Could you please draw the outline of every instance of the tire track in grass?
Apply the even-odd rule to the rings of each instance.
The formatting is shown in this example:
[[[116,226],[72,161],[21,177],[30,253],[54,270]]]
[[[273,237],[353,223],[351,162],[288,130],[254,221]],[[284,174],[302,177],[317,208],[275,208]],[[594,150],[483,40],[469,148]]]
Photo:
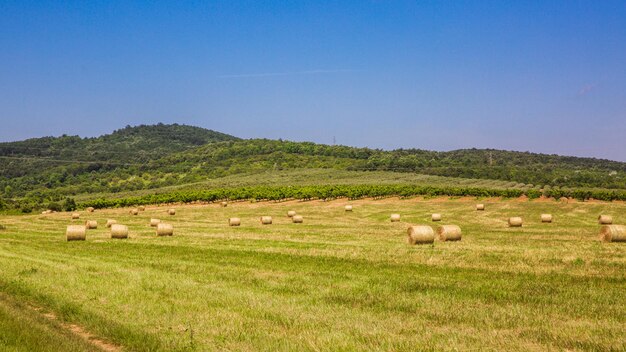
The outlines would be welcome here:
[[[51,349],[60,348],[76,348],[108,352],[122,352],[122,347],[104,340],[89,332],[83,327],[76,324],[68,323],[61,321],[56,314],[46,311],[42,308],[30,303],[21,303],[10,296],[0,292],[0,304],[6,307],[10,307],[12,315],[16,314],[21,317],[26,317],[31,321],[41,325],[47,327],[37,333],[40,334],[45,331],[55,331],[58,336],[74,337],[76,341],[83,341],[78,345],[73,345],[68,338],[68,345],[64,346],[46,346],[46,348],[51,347]],[[48,340],[49,336],[40,336],[41,342],[33,341],[29,348],[40,348],[52,342]],[[33,347],[38,344],[43,344],[38,347]]]
[[[85,328],[76,324],[62,322],[53,312],[45,312],[42,308],[31,305],[27,307],[37,313],[42,317],[53,323],[63,329],[73,334],[78,336],[87,342],[101,350],[107,352],[122,352],[122,347],[100,338],[86,330]]]

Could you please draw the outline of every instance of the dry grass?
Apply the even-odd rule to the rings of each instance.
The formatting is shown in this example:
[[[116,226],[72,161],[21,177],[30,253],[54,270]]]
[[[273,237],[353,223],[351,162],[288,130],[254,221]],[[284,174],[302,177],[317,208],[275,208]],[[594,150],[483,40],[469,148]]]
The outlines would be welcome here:
[[[427,350],[626,350],[626,308],[626,243],[603,243],[599,238],[598,214],[611,214],[615,224],[626,224],[625,204],[494,201],[486,201],[486,211],[475,211],[475,200],[418,199],[353,200],[354,212],[344,212],[345,202],[230,203],[228,207],[204,206],[177,206],[178,216],[169,218],[177,233],[171,237],[156,237],[148,219],[162,215],[167,208],[149,207],[138,216],[130,216],[127,209],[100,210],[93,214],[98,222],[112,217],[127,225],[133,236],[123,241],[111,240],[107,229],[92,230],[86,242],[66,242],[62,230],[70,222],[68,213],[1,217],[0,224],[7,227],[0,238],[0,291],[21,302],[33,302],[107,340],[136,351],[231,350],[391,350],[402,351]],[[446,214],[442,225],[455,224],[462,228],[463,240],[411,247],[405,243],[409,224],[430,224],[432,212]],[[296,225],[284,214],[290,209],[306,217],[306,223]],[[523,215],[524,228],[508,228],[508,217]],[[260,215],[273,216],[273,226],[264,226],[258,221]],[[243,225],[231,228],[224,219],[240,217]],[[541,223],[543,212],[555,215],[552,223]],[[402,213],[402,222],[389,222],[390,213]]]

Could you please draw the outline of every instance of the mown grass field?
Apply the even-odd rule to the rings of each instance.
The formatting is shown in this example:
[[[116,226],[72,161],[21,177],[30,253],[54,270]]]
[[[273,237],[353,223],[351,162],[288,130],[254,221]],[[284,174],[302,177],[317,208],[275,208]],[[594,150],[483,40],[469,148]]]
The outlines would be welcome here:
[[[98,347],[85,343],[64,328],[68,323],[79,325],[89,332],[128,351],[294,350],[301,351],[344,350],[449,351],[486,350],[526,351],[531,350],[626,351],[626,244],[599,242],[597,216],[602,213],[613,215],[614,223],[626,225],[626,205],[621,203],[559,203],[551,201],[479,200],[488,206],[485,212],[474,211],[475,199],[395,199],[323,202],[234,203],[223,209],[218,204],[178,206],[176,216],[165,215],[166,207],[151,207],[137,216],[128,215],[128,209],[99,210],[92,214],[82,212],[81,222],[96,218],[100,228],[88,231],[86,242],[65,242],[65,227],[72,222],[68,213],[0,217],[0,265],[0,332],[0,349],[19,351],[49,350],[49,346],[65,346],[59,350],[81,350]],[[443,213],[443,224],[457,224],[463,228],[463,241],[421,246],[406,245],[406,229],[409,224],[429,224],[432,212]],[[103,223],[109,218],[130,226],[131,234],[128,240],[111,240]],[[157,237],[147,223],[153,216],[175,225],[174,237]],[[292,224],[285,213],[292,209],[304,216],[304,224]],[[508,216],[523,216],[523,228],[507,228]],[[555,215],[554,224],[542,224],[538,217],[545,212]],[[242,227],[227,227],[227,219],[233,215],[242,219]],[[274,225],[262,226],[257,219],[262,215],[274,216]],[[60,324],[49,323],[42,314],[54,313]],[[400,223],[388,222],[391,212],[403,215]],[[346,203],[355,205],[352,214],[342,210]]]

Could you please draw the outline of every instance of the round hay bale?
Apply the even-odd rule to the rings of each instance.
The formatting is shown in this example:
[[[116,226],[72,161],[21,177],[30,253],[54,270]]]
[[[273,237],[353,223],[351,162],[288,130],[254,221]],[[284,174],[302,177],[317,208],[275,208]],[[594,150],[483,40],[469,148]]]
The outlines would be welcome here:
[[[289,212],[288,210],[287,216],[290,217],[294,217],[296,215],[296,211],[290,210]]]
[[[353,206],[351,205],[346,205],[344,208],[346,212],[351,212],[353,210]]]
[[[401,217],[400,214],[391,214],[390,217],[390,221],[393,222],[399,222]]]
[[[162,222],[161,221],[160,219],[152,218],[150,220],[150,226],[153,227],[157,227],[158,224]]]
[[[600,233],[600,237],[602,241],[609,242],[626,242],[626,226],[622,225],[605,225],[601,227]]]
[[[124,239],[128,238],[128,227],[125,225],[117,224],[113,224],[111,227],[111,238],[114,239]]]
[[[460,241],[462,236],[462,232],[460,227],[456,225],[441,225],[437,230],[437,234],[440,241]]]
[[[433,213],[431,217],[432,221],[437,222],[437,221],[441,221],[442,219],[442,215],[437,213]]]
[[[301,215],[294,215],[292,218],[292,222],[295,223],[303,223],[303,216]]]
[[[553,219],[553,216],[550,214],[541,214],[541,222],[544,223],[552,223]]]
[[[521,217],[511,217],[508,219],[508,223],[509,227],[522,227],[522,224],[523,222]]]
[[[145,211],[146,209],[146,207],[144,206],[138,206],[137,210],[138,209],[140,211]]]
[[[223,201],[220,203],[221,207],[227,207],[228,205],[229,204],[225,201]]]
[[[261,224],[266,225],[272,224],[272,217],[270,216],[262,216],[260,219]]]
[[[176,214],[176,210],[174,209],[168,209],[167,213],[170,215],[174,215]]]
[[[86,240],[86,230],[85,226],[79,225],[68,225],[66,231],[66,235],[67,241],[82,241]]]
[[[72,219],[80,219],[80,214],[78,213],[72,213],[71,216]]]
[[[112,219],[108,219],[106,223],[106,227],[109,228],[114,224],[117,224],[117,221]]]
[[[94,212],[95,210],[95,208],[91,207],[89,207],[85,209],[89,212]]]
[[[606,215],[600,215],[598,218],[598,223],[602,225],[611,225],[613,221],[612,216]]]
[[[240,218],[229,218],[229,226],[240,226],[241,222]]]
[[[408,243],[412,245],[421,244],[426,244],[433,243],[435,238],[435,234],[431,226],[423,225],[418,225],[416,226],[410,226],[407,231],[408,235]]]
[[[484,211],[485,209],[485,205],[483,204],[477,204],[476,206],[476,210],[479,211]]]
[[[137,215],[139,214],[139,210],[136,208],[132,209],[128,212],[132,215]]]
[[[158,223],[157,226],[156,232],[157,236],[172,236],[173,234],[173,226],[170,224],[162,223]]]
[[[97,225],[97,221],[93,220],[87,220],[85,223],[85,228],[88,229],[97,229],[98,223]]]

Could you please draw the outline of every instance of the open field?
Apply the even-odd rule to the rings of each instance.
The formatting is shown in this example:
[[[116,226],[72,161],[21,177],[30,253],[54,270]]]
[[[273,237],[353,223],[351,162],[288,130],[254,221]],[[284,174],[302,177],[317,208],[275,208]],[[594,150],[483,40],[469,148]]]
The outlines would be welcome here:
[[[17,351],[45,350],[43,341],[60,340],[80,351],[82,342],[63,328],[71,323],[128,351],[245,350],[393,350],[404,351],[427,350],[572,350],[625,351],[626,345],[626,244],[599,242],[597,216],[602,213],[612,215],[615,224],[626,224],[626,205],[622,203],[573,203],[479,200],[487,205],[485,212],[474,211],[475,199],[377,199],[248,204],[176,206],[176,216],[167,216],[165,207],[151,207],[134,217],[125,209],[99,210],[92,214],[83,212],[79,224],[90,218],[98,221],[99,228],[88,232],[86,242],[65,242],[64,228],[72,222],[68,213],[0,217],[0,266],[0,297],[9,297],[0,306],[0,344],[21,339],[25,345],[6,348]],[[430,213],[442,213],[442,224],[459,224],[463,230],[462,242],[437,242],[433,245],[409,246],[405,243],[408,224],[430,224]],[[128,240],[111,240],[104,225],[108,217],[129,226],[131,232]],[[157,237],[147,223],[152,216],[175,225],[174,237]],[[292,224],[286,214],[291,208],[304,216],[304,224]],[[507,228],[508,216],[523,216],[523,228]],[[242,227],[227,227],[227,219],[233,215],[242,219]],[[257,221],[260,215],[272,215],[275,224],[264,226]],[[41,334],[24,328],[27,319],[38,322]],[[551,224],[541,224],[540,213],[552,213],[556,220]],[[60,324],[45,323],[44,313],[54,313]],[[401,213],[401,223],[390,223],[390,213]],[[346,203],[355,205],[352,214],[342,210]]]

